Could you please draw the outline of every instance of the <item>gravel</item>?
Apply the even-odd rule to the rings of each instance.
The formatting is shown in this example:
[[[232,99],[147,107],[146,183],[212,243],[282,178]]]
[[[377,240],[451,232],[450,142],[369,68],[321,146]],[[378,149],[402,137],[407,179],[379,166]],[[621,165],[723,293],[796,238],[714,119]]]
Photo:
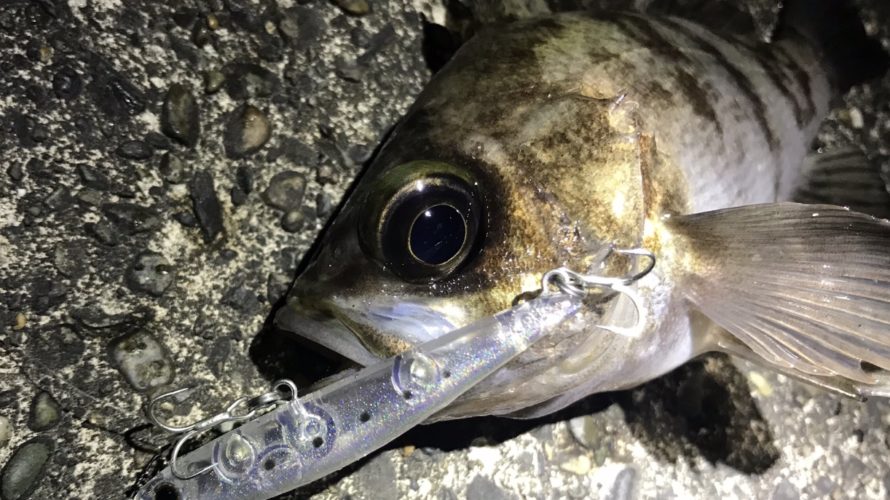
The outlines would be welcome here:
[[[152,2],[12,2],[0,11],[0,146],[5,159],[0,180],[0,498],[119,498],[136,480],[166,437],[146,424],[144,403],[162,391],[193,385],[202,388],[174,411],[195,419],[241,396],[264,393],[270,381],[299,365],[302,384],[334,373],[341,367],[264,326],[317,235],[370,154],[455,47],[454,33],[424,22],[445,23],[446,11],[440,0],[198,2],[197,7]],[[659,498],[886,498],[890,491],[890,404],[883,401],[854,402],[804,386],[772,372],[722,356],[708,356],[635,390],[594,396],[558,414],[531,422],[483,418],[418,427],[379,453],[284,498]],[[851,144],[861,147],[890,174],[890,77],[845,95],[821,131],[818,145],[829,149]],[[557,5],[591,4],[594,0],[481,0],[472,4],[475,18],[490,21],[545,12]],[[879,0],[860,0],[868,27],[890,46],[890,9]],[[755,26],[765,34],[775,23],[776,1],[748,0],[741,5],[757,15]],[[449,1],[449,26],[466,32],[468,11]]]

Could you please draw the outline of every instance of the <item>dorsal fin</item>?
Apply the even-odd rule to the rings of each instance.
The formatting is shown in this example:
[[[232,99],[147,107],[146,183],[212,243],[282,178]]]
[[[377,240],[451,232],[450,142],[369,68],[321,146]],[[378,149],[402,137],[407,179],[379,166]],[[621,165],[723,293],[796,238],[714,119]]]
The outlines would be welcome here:
[[[794,200],[802,203],[835,205],[848,207],[852,210],[885,219],[890,218],[890,183],[884,178],[877,165],[871,162],[859,148],[850,147],[831,152],[809,155],[805,162],[803,172],[804,181],[794,196]]]

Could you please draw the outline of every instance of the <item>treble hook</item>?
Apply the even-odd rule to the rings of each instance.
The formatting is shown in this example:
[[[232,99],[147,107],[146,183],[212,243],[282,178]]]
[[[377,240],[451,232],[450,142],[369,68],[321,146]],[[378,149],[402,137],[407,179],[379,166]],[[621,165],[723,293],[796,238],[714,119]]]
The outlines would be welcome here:
[[[546,291],[548,284],[553,284],[562,291],[571,295],[584,296],[589,288],[605,288],[627,296],[634,306],[636,317],[636,323],[629,327],[620,327],[608,325],[594,325],[597,327],[622,336],[634,338],[642,334],[645,324],[645,305],[641,296],[629,286],[647,275],[654,269],[656,262],[656,256],[650,251],[642,248],[628,249],[618,249],[610,245],[605,254],[598,262],[603,263],[612,254],[643,256],[649,259],[648,265],[642,270],[629,276],[617,277],[600,276],[593,274],[582,274],[563,267],[552,270],[544,274],[542,281],[542,289]]]
[[[246,397],[239,397],[222,411],[212,416],[185,426],[173,426],[164,421],[158,416],[156,407],[160,402],[184,393],[188,393],[196,389],[195,387],[185,387],[164,393],[152,399],[149,403],[147,412],[150,420],[156,425],[166,431],[175,434],[183,434],[176,442],[171,453],[171,471],[177,478],[185,480],[195,477],[213,469],[214,465],[210,464],[199,470],[190,474],[180,471],[178,467],[178,456],[183,445],[200,433],[226,423],[236,423],[253,419],[258,413],[271,406],[290,399],[282,395],[282,389],[286,389],[292,399],[297,399],[297,386],[290,380],[282,379],[274,383],[271,391],[252,398]],[[244,413],[238,413],[239,407],[247,409]]]

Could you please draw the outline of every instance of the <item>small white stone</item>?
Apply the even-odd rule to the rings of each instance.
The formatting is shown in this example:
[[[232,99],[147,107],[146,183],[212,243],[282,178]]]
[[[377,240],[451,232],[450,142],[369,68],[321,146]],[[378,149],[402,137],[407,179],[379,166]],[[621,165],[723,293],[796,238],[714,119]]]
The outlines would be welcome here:
[[[856,129],[860,129],[864,127],[864,119],[861,111],[857,107],[853,107],[849,110],[850,122],[852,127]]]
[[[11,425],[9,419],[3,416],[0,416],[0,447],[4,447],[11,437],[12,431]]]
[[[593,469],[593,463],[587,455],[580,455],[560,464],[560,468],[568,472],[581,476],[585,475]]]

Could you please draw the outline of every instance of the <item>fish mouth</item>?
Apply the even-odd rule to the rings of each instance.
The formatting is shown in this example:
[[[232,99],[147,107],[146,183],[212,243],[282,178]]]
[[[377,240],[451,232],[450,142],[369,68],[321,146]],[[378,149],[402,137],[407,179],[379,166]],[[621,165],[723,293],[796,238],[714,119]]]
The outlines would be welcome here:
[[[410,349],[415,345],[426,342],[456,328],[455,323],[444,314],[426,305],[402,299],[384,298],[373,301],[350,299],[339,297],[309,300],[301,297],[293,297],[278,313],[275,320],[277,326],[345,357],[358,364],[366,366]]]

